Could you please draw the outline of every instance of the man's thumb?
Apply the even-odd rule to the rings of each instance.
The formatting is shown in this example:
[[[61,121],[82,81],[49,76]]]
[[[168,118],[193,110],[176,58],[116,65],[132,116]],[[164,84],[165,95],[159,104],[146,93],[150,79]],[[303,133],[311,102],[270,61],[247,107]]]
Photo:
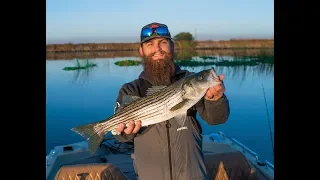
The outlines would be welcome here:
[[[219,78],[221,81],[224,80],[224,75],[222,73],[219,77]]]

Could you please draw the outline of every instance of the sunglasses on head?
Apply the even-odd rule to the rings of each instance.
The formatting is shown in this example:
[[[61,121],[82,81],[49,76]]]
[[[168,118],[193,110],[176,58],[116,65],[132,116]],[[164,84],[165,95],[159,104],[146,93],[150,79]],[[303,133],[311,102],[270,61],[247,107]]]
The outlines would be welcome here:
[[[142,39],[143,38],[149,37],[153,35],[153,33],[156,33],[161,36],[170,36],[170,34],[168,28],[163,26],[159,26],[154,28],[150,27],[145,27],[141,32]]]

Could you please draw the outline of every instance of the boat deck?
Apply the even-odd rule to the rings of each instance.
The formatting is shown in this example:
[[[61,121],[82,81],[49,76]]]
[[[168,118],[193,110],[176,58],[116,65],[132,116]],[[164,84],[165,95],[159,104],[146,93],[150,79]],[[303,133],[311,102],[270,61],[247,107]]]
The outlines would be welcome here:
[[[203,148],[205,159],[209,172],[212,176],[216,174],[218,170],[218,162],[216,161],[219,161],[223,159],[230,159],[234,158],[236,160],[241,161],[241,157],[239,158],[240,151],[234,148],[227,144],[217,143],[211,143],[214,141],[207,139],[210,137],[204,137]],[[108,162],[113,164],[117,167],[131,180],[135,180],[135,174],[133,166],[133,162],[131,158],[131,155],[132,151],[130,151],[124,154],[111,153],[107,155],[108,159],[107,163]],[[229,171],[231,169],[236,170],[236,168],[240,169],[246,169],[246,167],[242,167],[247,164],[243,163],[239,163],[239,167],[235,167],[236,166],[234,165],[238,163],[227,164],[227,163],[224,165],[227,170],[228,166],[233,166],[233,167],[229,167]],[[262,175],[259,171],[255,170],[255,175],[256,179],[262,180],[266,180],[269,179]],[[248,164],[252,165],[252,167],[254,167],[249,161]],[[121,145],[121,147],[123,146],[127,146],[125,145]],[[214,165],[211,164],[214,163]]]
[[[50,163],[54,163],[54,167],[49,165],[47,172],[51,171],[47,178],[49,180],[53,179],[56,173],[62,165],[97,163],[110,163],[121,170],[129,180],[136,180],[135,173],[131,156],[133,152],[133,146],[125,143],[120,144],[113,140],[107,140],[95,155],[91,155],[86,148],[86,142],[81,142],[70,145],[75,149],[67,153],[62,149],[66,146],[59,146],[55,148],[55,157],[50,159],[56,159]],[[211,179],[215,179],[215,175],[218,173],[219,165],[222,161],[224,164],[224,168],[231,180],[233,177],[240,176],[235,173],[246,171],[245,173],[249,175],[253,173],[254,179],[262,180],[273,179],[273,171],[264,170],[263,174],[260,172],[261,168],[268,168],[266,167],[257,167],[255,163],[254,156],[251,156],[236,146],[232,145],[231,141],[229,140],[221,142],[214,142],[210,136],[203,136],[203,150],[208,171]],[[267,174],[268,178],[263,175]],[[269,176],[268,173],[272,173]]]
[[[134,180],[136,179],[133,165],[133,161],[131,157],[131,153],[133,153],[133,150],[130,150],[125,153],[121,153],[111,152],[109,149],[107,156],[107,163],[111,163],[117,167],[127,176],[129,180]],[[130,148],[130,146],[126,144],[124,144],[119,147],[126,149],[124,148]]]

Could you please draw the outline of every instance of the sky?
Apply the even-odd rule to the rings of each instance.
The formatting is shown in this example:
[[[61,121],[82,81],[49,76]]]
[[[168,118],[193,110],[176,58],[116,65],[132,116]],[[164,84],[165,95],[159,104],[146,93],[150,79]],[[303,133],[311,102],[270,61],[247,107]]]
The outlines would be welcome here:
[[[106,0],[46,0],[46,40],[47,44],[58,43],[81,43],[126,42],[139,42],[141,28],[145,25],[154,22],[164,23],[168,26],[172,37],[180,32],[189,32],[193,34],[196,40],[226,40],[232,38],[269,38],[273,37],[274,31],[274,0],[163,0],[159,1],[137,0],[120,0],[116,1]]]

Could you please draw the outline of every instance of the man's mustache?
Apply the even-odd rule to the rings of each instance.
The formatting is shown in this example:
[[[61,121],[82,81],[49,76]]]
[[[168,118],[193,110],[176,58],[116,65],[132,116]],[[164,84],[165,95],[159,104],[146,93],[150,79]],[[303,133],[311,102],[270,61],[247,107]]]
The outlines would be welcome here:
[[[161,50],[158,52],[154,52],[149,55],[149,57],[156,55],[154,54],[159,54],[160,51],[160,54],[168,55],[168,53],[164,52],[166,51]]]

